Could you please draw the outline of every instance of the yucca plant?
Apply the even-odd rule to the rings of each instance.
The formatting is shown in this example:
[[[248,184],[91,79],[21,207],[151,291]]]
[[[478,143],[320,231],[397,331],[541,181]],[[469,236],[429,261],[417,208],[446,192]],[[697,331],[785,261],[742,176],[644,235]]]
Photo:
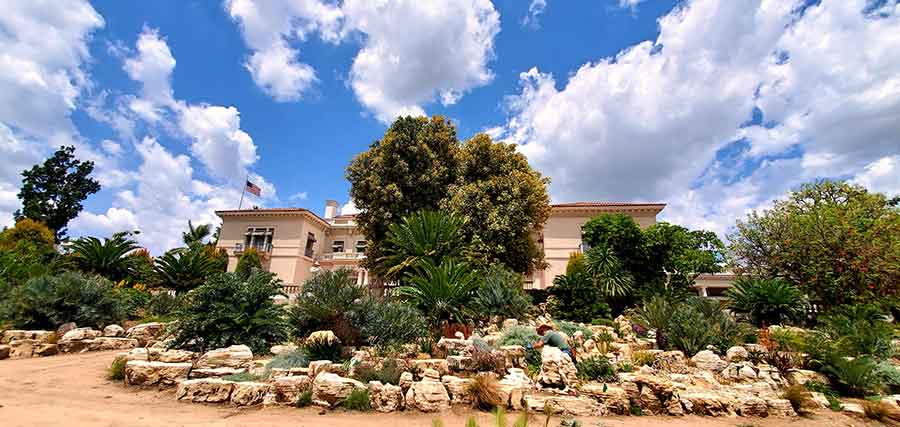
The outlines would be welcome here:
[[[434,211],[420,211],[403,218],[402,222],[389,225],[384,247],[385,255],[380,261],[386,269],[387,278],[405,280],[406,274],[423,261],[429,261],[438,265],[444,257],[456,257],[460,255],[464,244],[464,237],[461,231],[463,220],[456,216],[444,212]]]
[[[806,299],[802,292],[795,286],[781,279],[770,279],[747,277],[741,277],[735,281],[734,286],[726,291],[726,295],[729,299],[728,306],[732,312],[744,314],[754,323],[759,326],[766,326],[797,321],[801,319],[807,307]]]
[[[206,279],[217,272],[215,260],[211,259],[201,250],[194,250],[187,248],[178,248],[169,251],[157,258],[155,270],[160,280],[160,286],[181,293],[187,292],[203,284]]]
[[[599,287],[604,295],[608,297],[624,297],[633,291],[633,278],[629,272],[625,270],[620,261],[611,248],[605,245],[601,245],[592,248],[587,251],[585,255],[585,263],[587,272],[591,277],[595,285]]]
[[[122,280],[129,276],[132,263],[128,255],[133,251],[139,248],[138,244],[130,237],[129,233],[116,233],[111,238],[102,240],[95,237],[82,237],[71,243],[70,248],[72,256],[71,260],[80,271],[97,274],[115,282]]]
[[[421,260],[416,266],[415,271],[408,274],[407,279],[410,284],[397,288],[397,294],[399,298],[408,302],[424,313],[435,327],[444,322],[453,322],[462,323],[470,317],[471,313],[469,306],[475,291],[480,284],[480,278],[476,271],[471,268],[466,264],[447,257],[441,262],[437,264],[428,259]]]

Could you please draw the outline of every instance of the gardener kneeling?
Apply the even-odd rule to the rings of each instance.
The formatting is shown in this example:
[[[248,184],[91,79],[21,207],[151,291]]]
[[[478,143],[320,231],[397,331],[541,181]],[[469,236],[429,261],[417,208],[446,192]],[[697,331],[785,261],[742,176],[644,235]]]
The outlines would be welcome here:
[[[574,364],[577,364],[575,354],[572,348],[568,344],[566,338],[561,334],[559,332],[553,331],[551,325],[543,324],[537,328],[537,333],[541,335],[541,339],[534,343],[531,347],[535,349],[539,349],[546,345],[558,348],[564,353],[568,355]]]

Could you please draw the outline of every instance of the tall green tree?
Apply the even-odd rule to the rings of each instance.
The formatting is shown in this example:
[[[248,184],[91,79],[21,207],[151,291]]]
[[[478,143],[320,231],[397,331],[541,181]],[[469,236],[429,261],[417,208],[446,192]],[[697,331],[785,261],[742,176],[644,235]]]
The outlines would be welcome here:
[[[665,283],[668,288],[686,288],[692,285],[699,274],[720,272],[725,259],[725,246],[714,232],[703,230],[690,230],[684,227],[664,222],[660,222],[643,230],[644,242],[649,259],[657,265],[665,274]]]
[[[377,277],[385,277],[388,268],[382,262],[385,258],[385,243],[390,225],[415,212],[441,210],[452,212],[464,219],[463,233],[466,247],[462,257],[468,263],[481,268],[498,261],[516,272],[525,272],[541,264],[542,255],[532,240],[530,233],[541,227],[549,215],[549,200],[546,189],[547,180],[530,168],[525,157],[515,152],[514,146],[494,142],[486,135],[477,135],[462,145],[457,138],[455,126],[442,117],[436,116],[430,119],[423,117],[403,117],[394,122],[382,139],[374,142],[367,151],[357,156],[347,168],[347,178],[351,184],[351,196],[360,211],[357,221],[368,242],[365,264]]]
[[[543,226],[550,214],[549,196],[547,190],[549,179],[530,167],[525,156],[517,152],[514,145],[492,141],[487,134],[478,134],[464,143],[458,154],[458,167],[457,182],[451,186],[442,206],[465,219],[464,231],[468,244],[465,253],[466,262],[474,266],[483,269],[494,263],[499,263],[516,272],[523,273],[532,271],[543,266],[543,253],[530,235]]]
[[[63,240],[66,235],[68,222],[76,217],[83,208],[82,203],[89,195],[96,193],[100,190],[100,183],[90,177],[95,165],[90,161],[80,161],[74,157],[75,146],[63,146],[42,164],[23,172],[23,184],[18,196],[22,202],[22,209],[15,212],[16,219],[28,218],[45,223],[54,232],[57,241]]]
[[[823,180],[803,185],[788,195],[786,199],[774,202],[772,209],[752,212],[744,221],[738,221],[735,232],[729,236],[729,250],[736,268],[755,275],[783,278],[796,285],[811,298],[811,302],[826,307],[858,302],[873,302],[896,305],[900,288],[900,223],[900,211],[896,202],[879,193],[871,193],[863,187],[840,181]]]
[[[167,252],[155,260],[156,265],[155,269],[162,287],[174,290],[178,293],[185,293],[201,285],[211,276],[217,273],[217,264],[215,260],[207,256],[202,249],[182,248],[176,248]]]
[[[351,184],[350,195],[356,206],[360,211],[357,217],[358,226],[367,239],[366,258],[363,264],[379,277],[384,277],[386,271],[379,261],[384,255],[384,243],[390,225],[417,211],[438,209],[440,201],[446,196],[448,187],[456,181],[456,154],[459,148],[455,127],[443,117],[437,116],[430,119],[423,117],[400,117],[393,123],[382,138],[373,142],[368,150],[356,156],[347,168],[346,177]]]

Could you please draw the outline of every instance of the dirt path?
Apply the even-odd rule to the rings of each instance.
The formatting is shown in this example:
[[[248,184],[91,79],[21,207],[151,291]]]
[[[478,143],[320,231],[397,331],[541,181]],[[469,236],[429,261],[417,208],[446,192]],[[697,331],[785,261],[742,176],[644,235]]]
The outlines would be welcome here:
[[[358,413],[335,411],[320,416],[318,409],[272,408],[237,409],[223,405],[203,405],[175,401],[172,390],[141,390],[106,380],[105,371],[114,354],[109,352],[0,361],[0,426],[44,426],[67,425],[134,426],[183,425],[261,426],[284,425],[309,427],[318,426],[353,427],[376,425],[380,427],[407,426],[431,427],[433,419],[440,418],[446,427],[463,427],[468,416],[477,415],[480,426],[491,426],[491,415],[460,408],[437,415],[408,412],[390,414]],[[824,411],[812,418],[784,419],[775,418],[757,419],[732,418],[610,417],[581,419],[585,427],[608,426],[698,426],[702,427],[725,426],[857,426],[868,425],[860,420]],[[543,425],[543,416],[532,426]],[[558,420],[552,420],[550,426],[558,426]],[[509,414],[510,425],[516,415]]]

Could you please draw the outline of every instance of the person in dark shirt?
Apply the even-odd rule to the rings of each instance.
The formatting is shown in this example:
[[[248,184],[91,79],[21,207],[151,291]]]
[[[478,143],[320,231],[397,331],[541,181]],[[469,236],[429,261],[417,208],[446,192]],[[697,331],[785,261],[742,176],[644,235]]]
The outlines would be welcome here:
[[[554,331],[550,325],[542,324],[537,328],[537,332],[542,338],[533,344],[531,348],[539,349],[546,345],[558,348],[564,353],[568,354],[574,365],[576,362],[576,358],[573,350],[569,345],[565,337],[558,332]]]

